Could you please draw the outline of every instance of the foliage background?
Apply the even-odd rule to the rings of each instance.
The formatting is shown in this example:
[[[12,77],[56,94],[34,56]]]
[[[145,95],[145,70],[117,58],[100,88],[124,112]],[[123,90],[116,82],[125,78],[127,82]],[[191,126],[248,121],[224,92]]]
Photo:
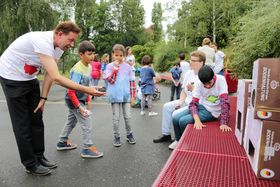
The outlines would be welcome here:
[[[78,42],[85,40],[91,40],[95,45],[100,56],[104,53],[111,53],[112,46],[118,42],[126,46],[134,46],[132,48],[138,64],[141,62],[142,57],[146,54],[150,55],[153,59],[154,66],[157,71],[169,71],[170,67],[178,60],[178,51],[185,51],[188,60],[190,52],[200,46],[203,38],[208,37],[215,39],[227,56],[229,68],[234,69],[240,78],[251,78],[253,62],[258,58],[269,57],[279,57],[280,49],[280,43],[279,39],[280,29],[280,0],[170,0],[169,4],[154,3],[152,11],[152,20],[153,25],[147,29],[144,26],[144,9],[140,0],[92,0],[90,1],[82,0],[0,0],[0,55],[8,47],[11,42],[24,33],[32,31],[39,31],[52,30],[59,21],[73,19],[82,28],[82,32]],[[75,48],[64,54],[59,67],[62,72],[68,71],[77,60],[76,49]],[[170,12],[176,10],[177,14],[172,17],[173,22],[167,26],[167,31],[163,29],[162,21],[170,19],[165,13]]]

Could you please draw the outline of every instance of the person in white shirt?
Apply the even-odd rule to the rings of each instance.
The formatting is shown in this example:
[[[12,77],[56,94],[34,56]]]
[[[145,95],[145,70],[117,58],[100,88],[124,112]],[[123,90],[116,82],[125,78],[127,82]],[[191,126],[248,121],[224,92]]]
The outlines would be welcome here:
[[[221,50],[220,52],[219,47],[217,43],[213,42],[212,41],[211,46],[215,51],[215,58],[214,69],[214,73],[221,75],[224,75],[224,61],[225,55]]]
[[[44,155],[45,148],[44,141],[44,125],[42,115],[49,91],[53,82],[67,88],[80,91],[91,95],[100,96],[106,94],[98,91],[94,88],[84,86],[75,83],[61,75],[58,70],[57,61],[61,56],[65,50],[73,47],[81,29],[74,23],[70,21],[60,22],[53,31],[31,32],[25,34],[17,38],[4,52],[0,58],[0,81],[6,98],[11,120],[22,164],[26,167],[26,172],[35,175],[46,175],[50,174],[52,169],[57,167],[56,163],[51,162],[46,159]],[[40,67],[44,67],[46,71],[44,78],[41,95],[40,92],[39,82],[36,76],[38,74]]]
[[[220,127],[219,127],[222,132],[227,132],[232,130],[228,125],[229,121],[229,110],[230,108],[228,95],[227,84],[225,79],[223,76],[215,74],[210,66],[206,65],[199,69],[198,76],[200,81],[196,81],[192,100],[189,105],[189,109],[177,114],[173,116],[172,120],[175,133],[175,140],[169,147],[170,149],[174,149],[184,132],[186,126],[190,124],[194,124],[194,129],[200,130],[206,126],[202,122],[212,121],[220,118]]]
[[[132,66],[134,77],[135,79],[135,73],[136,69],[135,67],[136,63],[135,61],[135,57],[132,52],[132,48],[129,46],[127,46],[126,49],[126,53],[125,62]]]
[[[182,112],[183,111],[188,109],[188,106],[192,99],[192,92],[194,88],[194,84],[198,81],[199,81],[198,76],[198,72],[201,67],[204,66],[205,62],[205,54],[202,52],[198,51],[194,51],[190,54],[191,58],[190,63],[191,70],[187,71],[183,80],[181,95],[179,100],[175,100],[164,104],[162,112],[162,135],[158,137],[153,139],[153,143],[158,143],[162,142],[171,141],[171,134],[170,130],[172,125],[172,116]]]
[[[181,52],[179,54],[180,63],[180,67],[182,71],[182,76],[181,74],[182,79],[181,80],[181,84],[183,84],[183,78],[184,78],[187,71],[190,70],[190,66],[189,62],[185,61],[185,53]]]
[[[204,64],[211,66],[209,67],[214,68],[215,53],[214,49],[210,47],[211,41],[209,38],[204,38],[202,44],[202,46],[197,48],[199,49],[197,50],[204,52],[206,57],[206,63]]]

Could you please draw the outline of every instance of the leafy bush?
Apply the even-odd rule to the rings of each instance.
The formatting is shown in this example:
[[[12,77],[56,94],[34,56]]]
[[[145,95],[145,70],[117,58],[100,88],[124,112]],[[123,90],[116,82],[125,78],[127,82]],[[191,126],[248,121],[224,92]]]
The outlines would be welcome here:
[[[280,16],[280,2],[267,0],[259,3],[255,10],[251,12],[241,19],[239,23],[243,23],[240,31],[235,39],[231,45],[232,50],[230,53],[231,60],[230,67],[235,69],[239,77],[244,78],[252,78],[252,71],[253,63],[256,59],[261,58],[265,58],[280,57],[280,24],[279,20]]]
[[[136,62],[140,65],[141,65],[141,61],[144,55],[149,55],[153,60],[153,49],[155,48],[155,44],[153,42],[150,42],[146,43],[146,44],[142,46],[143,45],[136,45],[132,47],[132,50],[135,57]]]
[[[180,52],[184,52],[187,54],[192,50],[190,48],[186,49],[182,47],[176,42],[168,42],[170,43],[160,42],[162,43],[158,43],[154,51],[154,66],[155,70],[160,72],[169,71],[169,69],[175,64],[173,63],[179,61],[178,54]],[[188,54],[187,56],[186,54],[186,59],[188,59]]]

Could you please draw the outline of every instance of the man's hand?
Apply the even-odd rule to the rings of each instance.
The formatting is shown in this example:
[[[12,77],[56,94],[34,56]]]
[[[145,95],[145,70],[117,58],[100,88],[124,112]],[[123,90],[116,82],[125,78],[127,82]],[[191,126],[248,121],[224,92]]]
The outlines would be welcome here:
[[[44,109],[45,100],[41,99],[40,100],[35,110],[34,109],[34,113],[35,113],[40,109],[43,113]]]
[[[194,124],[194,128],[198,130],[203,130],[201,129],[206,127],[206,125],[205,125],[200,122],[195,122]]]
[[[229,126],[225,125],[220,125],[220,127],[219,127],[222,132],[227,132],[232,131],[232,130]]]
[[[98,96],[96,97],[102,96],[106,94],[106,92],[101,92],[96,89],[93,87],[88,87],[89,91],[88,94],[94,96]]]

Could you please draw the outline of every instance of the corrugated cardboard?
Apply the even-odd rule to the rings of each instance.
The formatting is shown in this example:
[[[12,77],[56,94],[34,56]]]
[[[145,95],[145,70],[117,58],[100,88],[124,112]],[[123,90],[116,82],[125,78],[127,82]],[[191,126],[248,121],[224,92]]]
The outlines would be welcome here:
[[[249,106],[247,113],[247,123],[246,130],[244,138],[244,146],[251,165],[255,173],[258,178],[273,180],[280,180],[280,127],[279,122],[273,121],[254,119],[253,115],[253,109]]]
[[[262,59],[259,59],[254,62],[253,72],[252,93],[251,105],[255,108],[254,111],[254,117],[257,119],[280,121],[280,58],[266,58]]]
[[[246,120],[247,108],[249,104],[251,95],[251,91],[252,81],[251,79],[240,79],[238,83],[237,98],[236,117],[235,136],[236,134],[237,139],[241,146],[242,144],[243,146],[244,130],[245,132]]]

